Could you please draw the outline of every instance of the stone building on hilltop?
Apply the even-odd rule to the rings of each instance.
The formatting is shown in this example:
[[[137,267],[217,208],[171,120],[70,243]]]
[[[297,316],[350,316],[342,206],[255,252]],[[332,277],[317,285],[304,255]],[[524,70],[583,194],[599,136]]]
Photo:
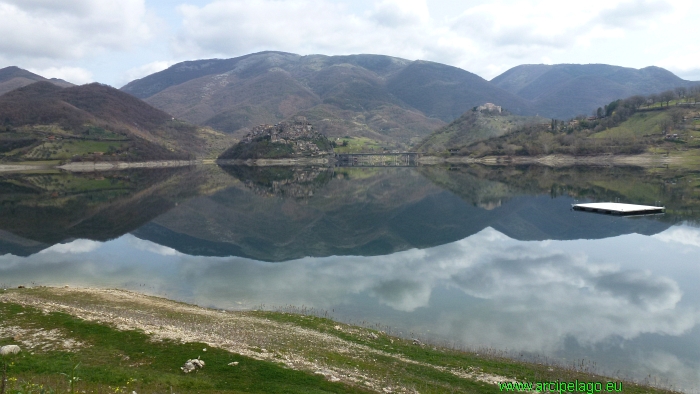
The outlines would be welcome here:
[[[503,108],[492,103],[485,103],[485,104],[478,107],[477,106],[477,110],[481,112],[485,111],[490,112],[494,112],[501,113]]]

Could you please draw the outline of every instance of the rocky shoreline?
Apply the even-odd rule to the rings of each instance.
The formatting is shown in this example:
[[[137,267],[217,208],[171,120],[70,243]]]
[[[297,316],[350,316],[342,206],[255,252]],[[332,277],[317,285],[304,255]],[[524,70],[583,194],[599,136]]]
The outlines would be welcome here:
[[[327,382],[344,384],[358,392],[399,393],[417,393],[419,388],[431,392],[493,392],[503,383],[517,381],[608,381],[612,379],[578,369],[513,360],[487,351],[470,352],[446,348],[415,339],[392,336],[382,331],[340,323],[327,318],[284,311],[229,311],[206,308],[125,290],[89,288],[20,286],[15,289],[0,289],[0,309],[15,317],[0,320],[0,340],[5,344],[21,346],[31,357],[54,357],[45,352],[62,352],[83,360],[92,352],[104,350],[90,348],[99,345],[99,341],[89,341],[65,327],[52,323],[60,320],[46,318],[62,313],[78,320],[69,327],[76,327],[77,321],[89,322],[120,331],[144,334],[152,344],[194,344],[206,346],[195,354],[183,354],[176,364],[165,368],[161,373],[184,373],[182,362],[191,360],[198,354],[210,369],[216,359],[213,354],[218,349],[238,358],[236,362],[228,362],[224,368],[247,368],[253,360],[321,377]],[[667,390],[625,382],[625,393],[671,393]],[[140,368],[153,362],[153,356],[140,364],[123,355],[119,364],[126,362],[126,368]]]

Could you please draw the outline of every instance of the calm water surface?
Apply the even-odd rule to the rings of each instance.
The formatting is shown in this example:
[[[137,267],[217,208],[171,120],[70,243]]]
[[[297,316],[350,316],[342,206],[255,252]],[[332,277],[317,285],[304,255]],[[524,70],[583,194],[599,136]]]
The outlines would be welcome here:
[[[398,169],[320,168],[316,169],[208,167],[93,174],[4,175],[0,180],[0,284],[96,286],[132,289],[211,307],[233,309],[296,307],[314,308],[344,322],[379,324],[398,334],[474,348],[483,347],[565,363],[586,359],[601,372],[639,379],[648,378],[695,393],[700,385],[700,227],[700,174],[658,170],[591,168],[548,169],[538,168],[429,167]],[[662,200],[669,209],[664,216],[625,218],[570,211],[574,201],[617,201],[647,204]]]

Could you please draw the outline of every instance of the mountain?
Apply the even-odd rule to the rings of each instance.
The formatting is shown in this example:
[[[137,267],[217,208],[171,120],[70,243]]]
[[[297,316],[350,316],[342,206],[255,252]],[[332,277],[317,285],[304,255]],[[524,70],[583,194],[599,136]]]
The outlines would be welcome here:
[[[4,94],[15,89],[26,86],[39,81],[47,81],[59,87],[69,87],[74,85],[66,81],[56,78],[48,79],[15,66],[11,66],[0,69],[0,95]]]
[[[12,91],[0,96],[0,120],[3,131],[0,135],[0,154],[7,160],[83,160],[87,159],[118,160],[184,159],[205,155],[219,142],[219,154],[231,143],[225,136],[215,132],[204,130],[184,122],[175,120],[168,114],[130,95],[108,86],[95,83],[86,85],[62,88],[48,81],[40,81]]]
[[[438,63],[419,60],[414,61],[382,55],[366,55],[335,56],[313,55],[304,56],[281,52],[261,52],[230,59],[210,59],[182,62],[162,71],[128,83],[121,89],[178,118],[231,134],[240,139],[253,127],[263,123],[275,124],[298,115],[305,116],[321,132],[332,138],[350,136],[367,138],[384,145],[397,141],[405,145],[415,144],[432,132],[460,117],[466,110],[491,102],[514,114],[563,119],[586,114],[614,100],[638,94],[649,94],[692,84],[661,68],[649,67],[640,70],[600,64],[520,65],[489,81],[462,69]]]
[[[305,116],[321,132],[330,137],[359,136],[382,142],[399,141],[406,144],[413,143],[462,114],[467,109],[489,102],[499,103],[515,113],[533,112],[527,101],[493,85],[479,76],[458,68],[425,61],[413,61],[382,55],[327,56],[321,55],[302,56],[283,52],[262,52],[231,59],[211,59],[179,63],[165,70],[129,83],[121,89],[177,117],[199,125],[206,125],[241,138],[253,127],[265,123],[274,124],[297,115]]]
[[[510,132],[521,129],[529,124],[536,124],[549,123],[548,119],[538,117],[513,115],[498,106],[494,106],[490,111],[487,106],[481,106],[467,111],[448,125],[441,128],[432,133],[414,148],[416,151],[429,152],[442,152],[462,148],[477,142],[504,135]]]
[[[411,63],[388,81],[388,88],[391,93],[430,116],[438,118],[446,122],[450,122],[461,115],[468,109],[490,102],[506,108],[511,112],[517,114],[529,114],[534,110],[527,101],[516,97],[504,90],[494,88],[493,84],[474,74],[458,68],[437,63],[424,61],[416,61]]]
[[[602,64],[568,64],[548,65],[541,64],[537,65],[522,65],[512,68],[491,80],[491,83],[530,102],[540,116],[549,118],[566,119],[579,115],[588,115],[595,109],[618,99],[640,94],[647,95],[683,86],[688,86],[699,83],[684,80],[662,68],[652,66],[640,69],[627,68]]]

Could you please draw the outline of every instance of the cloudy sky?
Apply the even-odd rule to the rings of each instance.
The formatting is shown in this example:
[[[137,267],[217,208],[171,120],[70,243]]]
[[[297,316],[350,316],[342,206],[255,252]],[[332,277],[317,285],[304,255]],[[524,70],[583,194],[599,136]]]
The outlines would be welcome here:
[[[669,69],[685,79],[700,80],[700,43],[694,28],[700,15],[700,2],[689,0],[598,0],[576,1],[544,0],[470,0],[466,1],[444,0],[254,0],[0,0],[0,68],[15,65],[49,77],[60,77],[75,83],[100,82],[120,87],[129,81],[163,69],[176,62],[213,57],[228,58],[264,50],[276,50],[301,54],[347,54],[370,53],[435,61],[459,67],[490,79],[516,65],[528,63],[603,63],[638,68],[654,65]]]

